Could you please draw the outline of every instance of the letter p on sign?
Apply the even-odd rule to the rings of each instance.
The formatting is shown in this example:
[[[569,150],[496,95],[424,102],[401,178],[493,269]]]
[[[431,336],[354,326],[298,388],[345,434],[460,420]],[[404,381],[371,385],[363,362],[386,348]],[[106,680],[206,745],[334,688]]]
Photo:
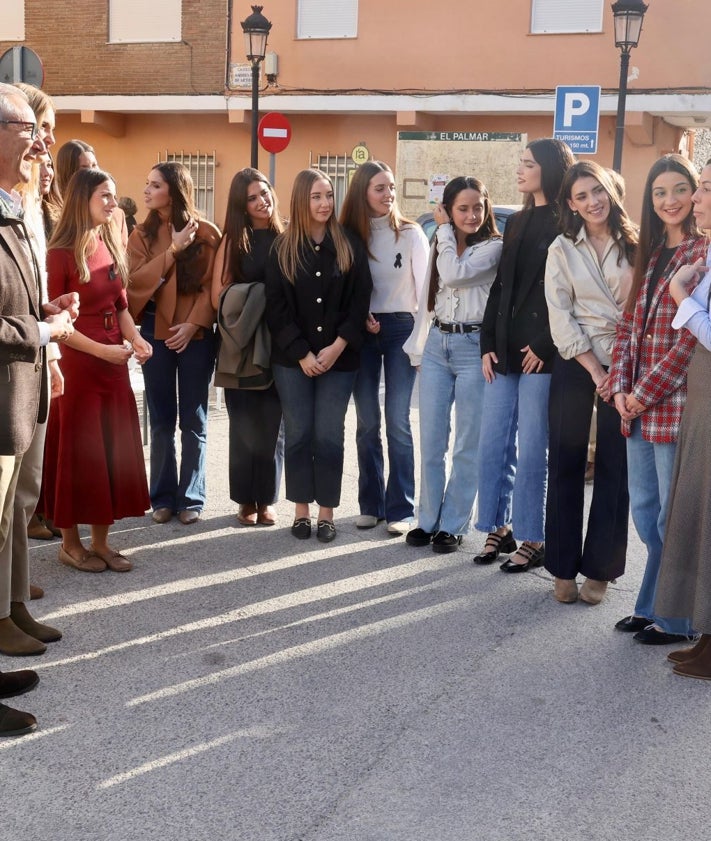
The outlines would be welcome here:
[[[580,92],[574,93],[570,92],[565,94],[564,99],[563,126],[566,128],[572,128],[574,118],[586,114],[590,107],[590,98],[584,93]]]

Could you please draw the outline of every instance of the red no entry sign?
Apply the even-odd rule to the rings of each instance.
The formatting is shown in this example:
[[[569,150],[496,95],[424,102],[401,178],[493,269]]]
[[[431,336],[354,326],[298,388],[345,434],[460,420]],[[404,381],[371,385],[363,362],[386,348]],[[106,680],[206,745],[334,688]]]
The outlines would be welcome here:
[[[272,112],[263,116],[258,125],[258,137],[260,144],[266,151],[274,154],[282,151],[288,146],[291,136],[291,127],[287,118],[280,113]]]

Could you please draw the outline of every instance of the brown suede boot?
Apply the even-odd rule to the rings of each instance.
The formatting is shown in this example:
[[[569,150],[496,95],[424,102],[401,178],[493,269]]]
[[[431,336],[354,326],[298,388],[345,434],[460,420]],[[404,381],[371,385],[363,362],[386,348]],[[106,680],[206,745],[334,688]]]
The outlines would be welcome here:
[[[9,616],[0,620],[0,652],[8,656],[33,656],[43,654],[46,650],[46,645],[20,629]]]
[[[35,730],[37,726],[36,718],[32,714],[17,710],[0,703],[0,736],[7,737],[24,735]]]
[[[11,610],[10,617],[16,626],[22,631],[35,639],[45,643],[57,641],[62,638],[62,634],[59,630],[47,625],[38,622],[31,617],[24,602],[11,602]]]
[[[703,634],[699,642],[706,641],[699,654],[693,658],[675,665],[673,670],[675,674],[703,680],[711,680],[711,645],[708,645],[709,635]]]
[[[36,513],[32,515],[27,527],[28,538],[40,540],[52,540],[54,536],[51,530],[47,527]]]
[[[702,652],[711,639],[711,635],[702,635],[694,646],[681,649],[672,652],[668,654],[667,659],[674,663],[679,663],[686,662],[692,659]]]

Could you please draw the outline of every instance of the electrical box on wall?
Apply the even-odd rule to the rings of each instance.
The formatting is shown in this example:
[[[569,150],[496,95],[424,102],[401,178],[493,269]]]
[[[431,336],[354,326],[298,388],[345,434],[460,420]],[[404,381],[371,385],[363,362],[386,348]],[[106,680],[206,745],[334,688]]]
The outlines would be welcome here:
[[[277,77],[278,73],[278,55],[274,52],[266,52],[264,60],[264,70],[265,74],[270,80]]]

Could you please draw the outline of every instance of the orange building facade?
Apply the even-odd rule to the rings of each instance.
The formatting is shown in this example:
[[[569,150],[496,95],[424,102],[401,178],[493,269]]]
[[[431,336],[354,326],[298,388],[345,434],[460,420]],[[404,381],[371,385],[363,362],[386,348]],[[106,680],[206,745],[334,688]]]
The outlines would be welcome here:
[[[411,0],[264,0],[263,13],[272,23],[267,50],[271,54],[260,84],[260,114],[275,111],[288,116],[293,132],[288,148],[273,158],[260,148],[260,168],[268,173],[273,162],[277,190],[285,207],[295,173],[317,162],[336,176],[342,193],[352,169],[369,156],[401,167],[397,183],[411,198],[406,206],[410,216],[427,209],[429,177],[470,173],[490,184],[495,203],[517,202],[509,159],[483,149],[488,138],[531,139],[552,134],[556,85],[602,87],[598,152],[591,157],[607,167],[612,164],[619,64],[608,0],[501,0],[486,4],[452,0],[441,5]],[[154,161],[173,156],[190,164],[206,214],[221,225],[231,176],[250,161],[251,93],[240,22],[252,12],[249,3],[235,0],[61,0],[5,0],[0,29],[0,54],[23,45],[37,52],[44,66],[44,88],[57,104],[57,143],[77,136],[94,146],[100,165],[114,174],[121,194],[134,196],[140,208],[144,180]],[[650,0],[639,45],[632,53],[622,170],[627,182],[629,211],[636,217],[646,170],[659,155],[673,151],[690,152],[694,129],[711,124],[711,55],[707,48],[708,0]],[[412,138],[431,141],[425,171],[410,172]]]

